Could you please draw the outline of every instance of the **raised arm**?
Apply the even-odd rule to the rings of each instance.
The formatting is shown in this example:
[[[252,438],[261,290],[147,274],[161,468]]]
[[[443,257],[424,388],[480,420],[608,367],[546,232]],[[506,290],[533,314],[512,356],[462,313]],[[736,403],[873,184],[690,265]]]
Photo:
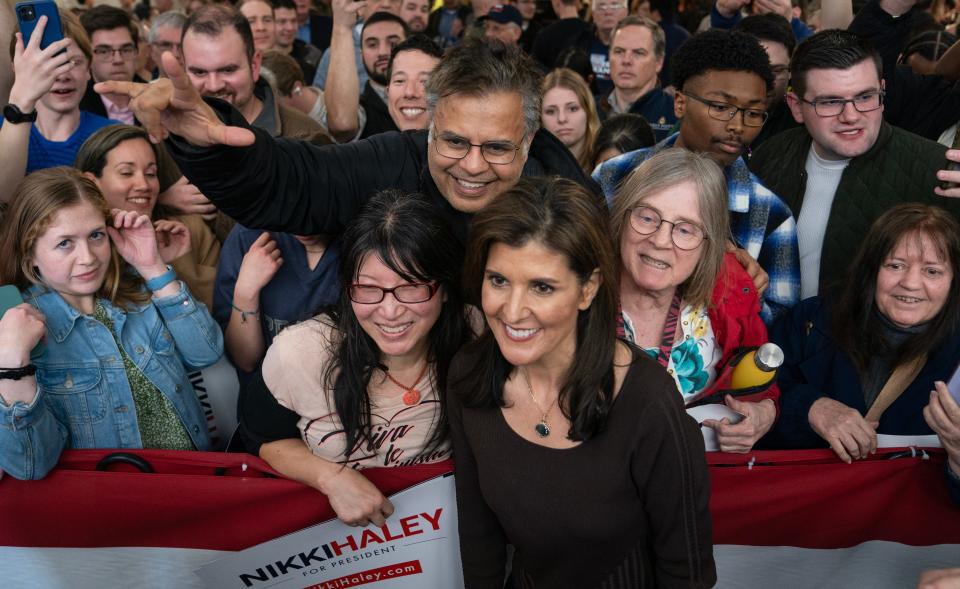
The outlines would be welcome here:
[[[318,147],[299,140],[275,140],[264,131],[250,127],[239,112],[225,102],[212,99],[207,104],[193,89],[181,67],[172,56],[164,54],[165,68],[170,77],[147,84],[123,82],[104,82],[96,86],[98,92],[121,92],[131,96],[135,113],[155,138],[169,137],[166,145],[183,174],[223,212],[248,228],[276,230],[297,234],[339,233],[368,199],[378,190],[390,187],[412,190],[418,188],[426,152],[424,135],[389,133],[349,144]]]
[[[357,10],[366,6],[366,2],[350,0],[332,0],[333,18],[333,26],[330,49],[330,61],[324,93],[324,99],[327,112],[327,126],[331,134],[340,142],[346,142],[355,138],[360,125],[359,114],[360,87],[356,66],[353,33]]]
[[[57,77],[70,71],[75,64],[65,49],[73,45],[72,39],[62,39],[41,50],[39,46],[47,18],[42,15],[28,44],[24,47],[21,34],[17,32],[13,63],[16,77],[9,96],[9,103],[16,106],[24,113],[35,113],[39,101],[52,87]],[[29,141],[32,124],[28,122],[13,124],[6,120],[0,129],[0,178],[0,203],[10,202],[16,187],[26,174]]]
[[[28,304],[21,304],[6,311],[0,319],[0,365],[9,373],[0,379],[0,468],[19,479],[41,479],[55,466],[68,437],[67,428],[56,420],[47,407],[34,375],[22,375],[18,378],[12,378],[12,371],[26,367],[30,364],[30,352],[45,333],[44,315]]]

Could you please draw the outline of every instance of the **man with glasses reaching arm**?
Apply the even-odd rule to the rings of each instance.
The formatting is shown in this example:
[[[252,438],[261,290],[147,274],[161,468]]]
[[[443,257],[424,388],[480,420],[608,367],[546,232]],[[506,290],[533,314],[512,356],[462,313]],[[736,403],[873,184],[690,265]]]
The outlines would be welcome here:
[[[859,245],[874,220],[890,207],[905,202],[921,202],[946,208],[960,219],[960,202],[935,196],[936,172],[945,166],[944,147],[893,126],[883,121],[884,93],[880,56],[869,43],[850,31],[827,30],[810,37],[798,46],[791,63],[792,89],[785,98],[794,118],[804,127],[783,132],[766,141],[749,162],[752,170],[787,202],[797,217],[803,299],[828,290],[842,281],[852,252]]]
[[[676,146],[703,153],[719,164],[725,171],[732,238],[730,246],[753,279],[762,301],[762,317],[767,324],[799,301],[800,278],[794,219],[787,207],[750,172],[741,154],[749,152],[749,145],[760,131],[767,118],[767,98],[773,87],[774,79],[766,53],[756,39],[742,33],[714,30],[693,36],[677,50],[673,63],[673,79],[677,89],[673,110],[680,121],[679,131],[652,147],[627,153],[602,164],[593,174],[610,202],[624,177],[638,165],[662,150]]]

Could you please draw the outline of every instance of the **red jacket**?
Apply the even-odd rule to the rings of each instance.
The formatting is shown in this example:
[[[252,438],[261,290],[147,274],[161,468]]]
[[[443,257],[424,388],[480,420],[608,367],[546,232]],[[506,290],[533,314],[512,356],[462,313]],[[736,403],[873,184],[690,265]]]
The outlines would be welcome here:
[[[712,294],[708,315],[718,344],[722,350],[722,357],[717,369],[717,378],[704,398],[709,398],[709,402],[722,402],[722,398],[711,398],[729,390],[733,368],[729,362],[737,357],[742,348],[757,347],[769,341],[766,328],[759,315],[760,303],[753,281],[732,253],[726,253]],[[766,389],[753,394],[738,396],[739,400],[756,402],[770,397],[779,406],[779,390],[775,383]]]
[[[697,405],[723,401],[722,394],[729,391],[733,367],[729,363],[739,356],[744,348],[755,348],[769,341],[766,328],[759,315],[760,305],[753,281],[732,253],[726,253],[711,298],[708,316],[718,345],[722,351],[722,356],[717,368],[717,378],[707,392],[693,404]],[[769,387],[752,394],[737,396],[740,400],[756,402],[770,397],[778,407],[779,389],[775,383]],[[622,314],[618,318],[618,337],[625,337]]]

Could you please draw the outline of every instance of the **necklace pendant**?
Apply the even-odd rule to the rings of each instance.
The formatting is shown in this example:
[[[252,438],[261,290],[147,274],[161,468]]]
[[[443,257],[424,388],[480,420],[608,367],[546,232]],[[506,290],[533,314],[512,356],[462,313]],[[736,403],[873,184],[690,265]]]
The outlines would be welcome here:
[[[535,430],[539,437],[544,438],[550,435],[550,429],[544,420],[542,420],[535,425]]]
[[[407,389],[402,398],[403,403],[408,406],[416,405],[420,402],[421,396],[419,390],[415,388]]]

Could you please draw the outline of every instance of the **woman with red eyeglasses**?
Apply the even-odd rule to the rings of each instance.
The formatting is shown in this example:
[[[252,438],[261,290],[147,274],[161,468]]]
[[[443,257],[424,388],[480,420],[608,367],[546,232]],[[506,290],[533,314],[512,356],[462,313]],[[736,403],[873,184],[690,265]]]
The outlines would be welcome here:
[[[374,197],[343,236],[339,276],[344,287],[338,304],[309,320],[283,330],[268,350],[262,368],[264,382],[279,404],[299,414],[300,438],[267,442],[260,447],[260,456],[282,474],[316,488],[326,495],[340,520],[352,525],[382,525],[394,507],[359,471],[370,466],[401,466],[439,461],[451,457],[442,400],[451,356],[472,336],[458,287],[464,251],[442,218],[425,198],[387,190]]]

